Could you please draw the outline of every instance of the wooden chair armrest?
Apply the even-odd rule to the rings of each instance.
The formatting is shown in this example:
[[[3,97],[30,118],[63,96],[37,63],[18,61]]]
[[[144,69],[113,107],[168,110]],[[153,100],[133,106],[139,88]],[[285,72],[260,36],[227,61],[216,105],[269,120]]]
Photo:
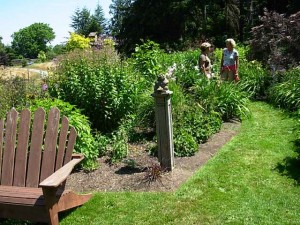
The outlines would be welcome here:
[[[59,169],[51,175],[44,180],[38,185],[41,187],[57,187],[62,183],[65,181],[72,171],[75,166],[76,165],[84,159],[84,156],[81,154],[73,154],[72,156],[72,160]]]

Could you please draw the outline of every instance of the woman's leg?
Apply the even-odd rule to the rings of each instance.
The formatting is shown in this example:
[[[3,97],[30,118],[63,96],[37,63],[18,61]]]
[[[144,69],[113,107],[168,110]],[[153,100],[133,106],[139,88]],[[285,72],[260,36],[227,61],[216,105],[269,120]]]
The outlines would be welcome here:
[[[234,71],[230,70],[232,71],[228,71],[228,81],[234,81],[234,74],[235,76]]]
[[[227,81],[228,79],[228,72],[230,71],[226,70],[223,70],[221,73],[221,80],[223,81]]]

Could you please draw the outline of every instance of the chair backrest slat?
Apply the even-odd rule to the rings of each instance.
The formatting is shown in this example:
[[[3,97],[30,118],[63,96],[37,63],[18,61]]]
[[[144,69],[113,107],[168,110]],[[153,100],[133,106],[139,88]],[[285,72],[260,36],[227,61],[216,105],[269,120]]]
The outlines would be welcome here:
[[[60,132],[59,140],[59,144],[58,149],[56,161],[55,171],[62,167],[64,160],[65,153],[67,142],[68,132],[69,126],[69,122],[67,118],[68,117],[63,116],[62,120],[62,124]]]
[[[40,108],[35,111],[34,115],[34,119],[32,127],[31,141],[29,157],[28,161],[28,165],[26,182],[26,186],[29,187],[38,187],[40,174],[41,155],[42,153],[42,146],[44,135],[44,127],[45,113],[44,109]]]
[[[7,113],[7,119],[0,119],[0,185],[26,187],[38,187],[40,182],[51,175],[57,170],[70,161],[71,159],[77,135],[76,130],[69,125],[69,121],[67,117],[63,117],[61,121],[61,127],[59,127],[60,121],[60,111],[55,107],[50,109],[47,120],[47,125],[45,125],[45,117],[46,113],[44,109],[39,108],[34,112],[33,121],[31,113],[28,109],[24,109],[20,114],[14,109]]]
[[[40,181],[42,181],[54,172],[55,167],[56,149],[58,132],[58,128],[60,116],[60,113],[58,109],[54,107],[55,108],[51,108],[51,109],[48,116],[48,120],[46,132],[45,137],[44,150],[42,158],[41,172]]]
[[[30,127],[31,118],[31,114],[29,110],[28,109],[24,109],[21,113],[20,118],[20,123],[18,133],[18,138],[16,154],[15,159],[15,166],[14,171],[13,186],[20,186],[24,187],[25,185],[26,178],[27,162],[27,158],[28,146]]]
[[[68,143],[66,151],[64,160],[64,164],[68,163],[71,160],[73,151],[76,141],[77,133],[74,127],[71,127],[69,136]]]
[[[2,118],[0,121],[0,184],[1,182],[1,177],[2,167],[2,163],[3,147],[3,141],[4,125],[4,121]]]
[[[14,109],[12,109],[7,115],[6,124],[6,128],[5,126],[6,131],[5,138],[5,143],[3,155],[3,160],[2,171],[4,171],[1,178],[1,185],[4,185],[11,186],[13,182],[14,159],[15,155],[15,142],[16,138],[17,122],[18,112]]]

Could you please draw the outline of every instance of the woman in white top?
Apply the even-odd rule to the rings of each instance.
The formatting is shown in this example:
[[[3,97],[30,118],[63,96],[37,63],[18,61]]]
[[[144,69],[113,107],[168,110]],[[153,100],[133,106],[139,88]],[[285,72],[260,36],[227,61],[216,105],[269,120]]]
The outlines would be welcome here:
[[[238,75],[239,58],[239,54],[237,50],[234,48],[236,45],[235,41],[232,39],[228,39],[224,42],[226,43],[226,48],[223,49],[222,57],[221,62],[221,80],[227,81],[231,81],[235,80]]]
[[[201,53],[199,57],[198,63],[199,71],[202,73],[209,79],[212,77],[211,68],[211,62],[209,58],[208,59],[208,55],[210,51],[211,44],[207,42],[205,42],[200,45]]]

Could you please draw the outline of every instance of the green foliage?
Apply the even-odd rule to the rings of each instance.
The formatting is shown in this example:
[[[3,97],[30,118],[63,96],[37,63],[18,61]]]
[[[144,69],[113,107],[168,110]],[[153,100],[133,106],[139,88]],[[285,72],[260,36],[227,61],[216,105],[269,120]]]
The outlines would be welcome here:
[[[66,45],[66,49],[69,51],[76,49],[85,49],[90,48],[90,39],[83,36],[75,33],[71,33]]]
[[[136,117],[135,122],[136,120],[136,126],[140,128],[138,129],[145,130],[149,128],[150,128],[154,129],[155,125],[155,107],[154,98],[150,96],[153,92],[153,90],[151,89],[149,89],[139,95],[139,99],[137,102],[137,107],[135,111]]]
[[[282,108],[289,110],[294,111],[298,110],[300,107],[300,70],[299,68],[295,68],[285,73],[284,76],[283,81],[279,83],[277,83],[270,88],[268,92],[268,97],[270,101],[271,102],[275,105]]]
[[[188,131],[190,130],[181,129],[178,133],[174,128],[174,151],[175,155],[180,157],[187,156],[191,156],[195,154],[198,150],[198,145],[194,137]]]
[[[39,62],[45,62],[47,58],[45,52],[43,51],[41,51],[39,52],[37,57]]]
[[[144,44],[137,46],[136,45],[135,51],[132,55],[133,59],[134,59],[133,64],[135,69],[138,71],[145,77],[148,82],[152,83],[157,77],[160,73],[164,72],[162,66],[160,59],[163,53],[158,44],[152,41],[148,40]]]
[[[259,62],[255,61],[250,61],[250,62],[244,59],[245,60],[240,60],[239,73],[239,75],[241,79],[238,85],[239,85],[240,89],[246,93],[248,94],[249,98],[260,98],[266,96],[266,92],[269,87],[270,87],[272,80],[271,73],[264,68],[262,66]]]
[[[219,113],[219,114],[224,121],[229,120],[233,118],[237,118],[241,119],[241,118],[249,113],[249,111],[246,105],[247,105],[248,100],[245,94],[240,91],[238,85],[233,83],[221,82],[217,80],[208,80],[204,78],[198,80],[192,90],[195,99],[200,105],[206,113],[215,112]]]
[[[220,129],[222,122],[220,115],[216,112],[204,113],[203,109],[199,105],[195,104],[191,104],[191,105],[183,107],[179,113],[174,112],[174,148],[176,156],[190,156],[195,154],[198,150],[198,144],[205,142],[212,134],[216,133]]]
[[[22,58],[21,61],[22,67],[23,67],[27,66],[28,60],[24,58]]]
[[[6,47],[5,46],[2,42],[2,38],[0,35],[0,65],[9,65],[10,57]]]
[[[40,107],[44,108],[47,113],[51,107],[57,107],[60,111],[60,115],[68,117],[70,125],[76,129],[77,133],[77,137],[74,152],[81,153],[85,156],[83,163],[83,168],[86,170],[92,170],[97,167],[98,147],[97,143],[93,137],[88,118],[85,116],[77,109],[72,105],[66,102],[64,102],[58,99],[45,99],[41,100],[37,100],[33,101],[29,108],[33,112]]]
[[[83,110],[83,113],[89,117],[92,123],[93,127],[104,133],[110,132],[117,128],[122,118],[131,113],[135,109],[138,92],[143,91],[140,87],[139,81],[128,64],[120,61],[116,53],[110,49],[105,48],[99,51],[77,51],[64,56],[60,60],[60,64],[51,80],[49,89],[52,96],[62,99],[71,103]]]
[[[190,95],[186,94],[180,85],[173,82],[170,82],[169,88],[173,91],[172,100],[172,115],[173,119],[174,141],[174,151],[177,156],[190,156],[195,154],[198,150],[198,144],[205,142],[212,134],[217,132],[220,128],[222,121],[219,113],[212,111],[205,113],[204,109],[193,99]]]
[[[208,40],[218,47],[225,47],[224,41],[228,38],[232,37],[242,43],[249,40],[252,27],[259,25],[259,20],[264,8],[276,11],[280,13],[289,15],[300,10],[299,4],[296,0],[288,1],[276,1],[268,0],[251,2],[247,1],[228,0],[226,1],[215,0],[207,1],[194,0],[184,1],[182,0],[178,1],[166,0],[162,1],[156,0],[137,0],[133,1],[125,0],[114,0],[110,7],[112,16],[111,23],[112,34],[120,41],[118,47],[121,52],[128,54],[134,51],[135,45],[142,40],[150,39],[160,44],[164,49],[185,50],[191,47],[196,47],[200,43]],[[295,21],[289,24],[293,26],[292,32],[287,31],[285,36],[275,32],[274,35],[264,40],[261,46],[267,45],[274,37],[280,36],[287,39],[289,36],[298,35],[297,24],[299,24]],[[266,28],[269,30],[277,30],[281,23],[277,22]],[[288,26],[283,25],[280,29],[284,30]],[[297,50],[290,49],[297,54]],[[287,47],[291,42],[287,41]],[[300,40],[295,38],[296,41]]]
[[[14,33],[12,36],[13,39],[12,44],[12,49],[17,53],[15,54],[21,55],[26,58],[36,58],[38,55],[40,51],[48,52],[47,51],[48,49],[47,44],[55,38],[55,35],[52,28],[47,24],[41,23],[34,23],[34,24],[19,30],[20,31]]]
[[[299,150],[300,146],[300,109],[298,109],[296,113],[297,122],[296,129],[296,137],[295,144],[296,144]]]
[[[112,134],[111,143],[111,150],[110,155],[112,163],[118,162],[119,161],[126,157],[128,154],[128,133],[126,129],[124,127],[120,126],[118,130],[114,133]]]
[[[123,20],[127,13],[128,13],[130,5],[131,5],[131,0],[112,0],[110,6],[109,5],[110,13],[112,16],[110,23],[111,23],[110,30],[111,34],[115,37],[119,34],[122,28]]]
[[[193,51],[189,50],[191,51],[179,52],[175,52],[172,54],[170,54],[166,61],[171,61],[167,63],[170,65],[175,62],[176,68],[173,75],[175,78],[177,83],[181,85],[185,90],[187,90],[195,84],[196,80],[198,80],[200,75],[197,67],[198,63],[198,59],[200,52],[198,51]]]

